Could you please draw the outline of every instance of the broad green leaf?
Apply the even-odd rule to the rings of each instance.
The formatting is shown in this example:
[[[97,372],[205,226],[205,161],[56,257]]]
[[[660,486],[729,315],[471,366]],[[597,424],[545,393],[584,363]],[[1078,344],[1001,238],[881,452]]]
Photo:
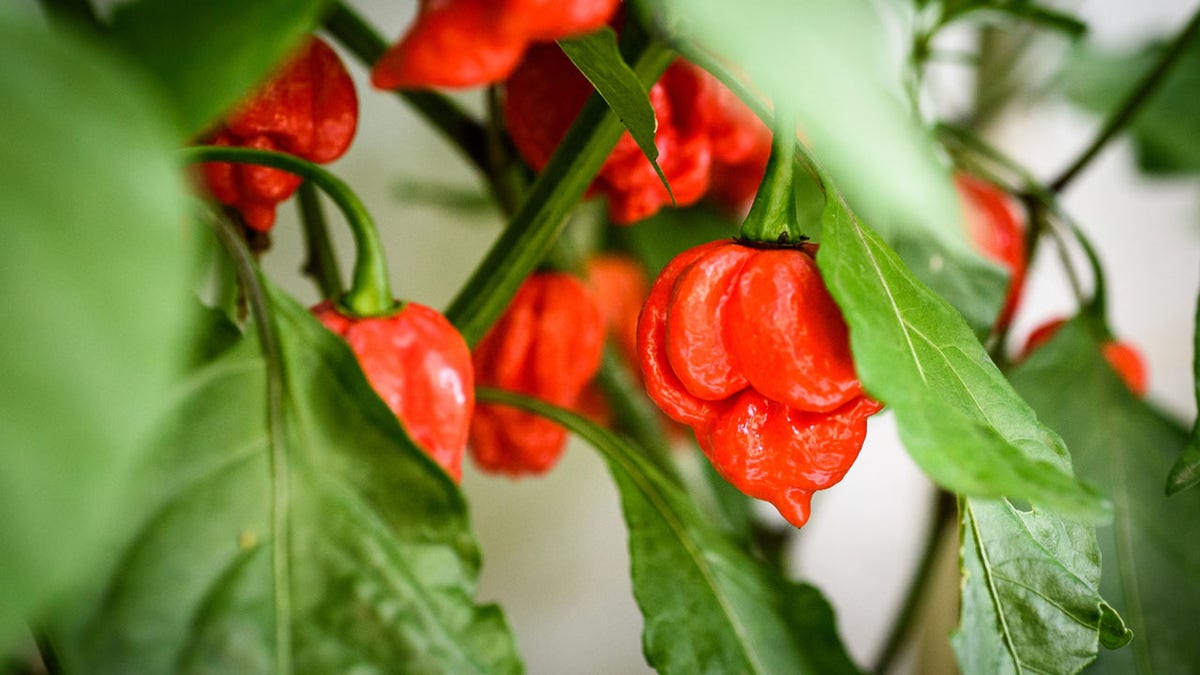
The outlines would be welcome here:
[[[500,610],[472,604],[480,556],[469,529],[463,499],[451,479],[410,441],[386,406],[370,388],[349,349],[292,300],[270,292],[272,348],[264,353],[254,332],[194,371],[174,395],[175,413],[156,443],[136,535],[121,551],[112,568],[97,571],[98,588],[59,639],[67,663],[89,673],[157,673],[174,672],[301,673],[393,672],[516,673],[522,669]]]
[[[0,147],[0,287],[5,295],[0,305],[0,372],[0,591],[0,652],[50,600],[93,568],[122,519],[142,440],[161,410],[160,401],[183,357],[189,260],[184,186],[172,145],[174,134],[145,81],[109,54],[66,31],[50,34],[31,18],[0,10],[0,116],[6,132]]]
[[[1171,495],[1200,483],[1200,416],[1193,426],[1188,444],[1183,453],[1172,467],[1168,475],[1166,494]],[[1200,297],[1198,297],[1194,331],[1193,372],[1196,402],[1200,405]]]
[[[205,0],[200,2],[184,0],[136,0],[119,7],[112,18],[111,39],[148,70],[169,96],[186,137],[197,135],[262,81],[320,22],[329,0]]]
[[[1099,596],[1100,556],[1094,528],[1038,509],[1023,513],[1004,500],[959,498],[962,580],[960,626],[951,640],[963,673],[1076,673],[1095,660],[1100,643],[1113,649],[1128,643],[1132,636],[1114,610]]]
[[[818,260],[828,287],[842,309],[849,327],[857,371],[866,389],[895,412],[903,444],[916,462],[930,477],[951,491],[970,496],[1019,498],[1064,514],[1096,520],[1111,516],[1111,507],[1098,490],[1077,480],[1071,473],[1066,447],[1056,433],[1039,422],[1033,411],[1013,390],[955,310],[916,279],[877,234],[863,225],[831,188]]]
[[[1141,112],[1132,120],[1130,128],[1140,167],[1148,173],[1200,173],[1200,117],[1197,113],[1196,93],[1200,88],[1200,39],[1193,39],[1171,71]],[[1153,66],[1162,53],[1163,45],[1156,42],[1131,51],[1107,52],[1086,44],[1076,51],[1062,73],[1061,82],[1066,94],[1077,103],[1101,115],[1106,115],[1112,112]]]
[[[1187,440],[1185,432],[1132,395],[1102,357],[1099,346],[1079,322],[1072,322],[1057,333],[1051,342],[1034,353],[1013,375],[1013,383],[1050,425],[1060,431],[1069,444],[1078,474],[1097,482],[1111,495],[1116,508],[1114,523],[1097,529],[1104,566],[1101,583],[1102,594],[1122,613],[1136,637],[1127,649],[1101,653],[1095,672],[1129,674],[1192,672],[1200,661],[1200,644],[1195,635],[1195,618],[1200,615],[1200,502],[1200,491],[1188,491],[1169,498],[1163,494],[1163,477]]]
[[[894,42],[871,2],[845,0],[729,2],[725,0],[657,0],[666,11],[661,19],[682,42],[692,41],[736,67],[778,106],[786,105],[795,111],[805,140],[835,180],[854,209],[876,229],[924,283],[951,302],[981,335],[993,324],[1005,294],[1004,273],[973,250],[967,241],[963,216],[946,163],[938,159],[938,147],[930,131],[914,117],[902,86],[902,64],[887,47]]]
[[[624,440],[574,413],[526,397],[501,391],[480,389],[479,399],[521,407],[558,422],[597,448],[604,457],[618,487],[629,534],[634,593],[645,620],[643,646],[649,665],[664,673],[838,674],[858,672],[838,638],[832,610],[816,588],[788,581],[750,556],[700,514],[686,494]]]
[[[618,117],[651,164],[673,200],[670,185],[657,161],[658,151],[655,141],[657,119],[646,88],[621,56],[615,33],[611,28],[605,27],[597,31],[577,38],[559,40],[558,45],[576,67],[586,78]]]

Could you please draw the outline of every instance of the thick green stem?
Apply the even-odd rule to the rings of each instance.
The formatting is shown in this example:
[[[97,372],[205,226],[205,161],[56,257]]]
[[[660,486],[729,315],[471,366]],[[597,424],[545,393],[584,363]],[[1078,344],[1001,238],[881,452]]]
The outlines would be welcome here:
[[[592,95],[526,196],[517,212],[446,311],[446,315],[471,345],[477,343],[506,307],[522,281],[549,252],[565,224],[568,213],[577,204],[624,131],[619,119],[598,95]],[[643,83],[655,82],[675,56],[661,44],[650,41],[631,27],[622,35],[623,53]]]
[[[798,244],[805,239],[795,218],[794,173],[796,138],[794,117],[785,110],[777,109],[775,113],[774,137],[765,174],[750,210],[741,228],[740,237],[746,241],[774,244]]]
[[[354,235],[356,246],[356,260],[350,290],[338,302],[353,315],[362,317],[387,315],[395,310],[395,303],[390,289],[384,253],[375,225],[362,203],[345,183],[322,167],[289,154],[244,148],[217,146],[194,146],[183,150],[185,161],[190,163],[205,162],[227,162],[257,164],[293,173],[311,182],[329,195],[341,210]]]
[[[1062,192],[1094,158],[1108,142],[1120,132],[1144,107],[1164,80],[1187,46],[1200,30],[1200,10],[1196,10],[1191,19],[1175,38],[1159,60],[1113,112],[1091,143],[1069,167],[1056,179],[1048,185],[1053,192]]]
[[[305,237],[307,256],[302,268],[303,272],[313,280],[323,298],[338,298],[344,293],[339,267],[332,241],[329,235],[327,224],[319,199],[319,195],[311,182],[305,181],[298,190],[298,204]]]

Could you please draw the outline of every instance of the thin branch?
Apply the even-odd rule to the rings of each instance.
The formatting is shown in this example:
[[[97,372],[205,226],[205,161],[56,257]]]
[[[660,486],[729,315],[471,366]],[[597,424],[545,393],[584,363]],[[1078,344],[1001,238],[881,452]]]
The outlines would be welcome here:
[[[305,181],[299,189],[298,202],[307,253],[302,272],[313,280],[323,298],[339,298],[344,291],[337,258],[317,191],[311,182]]]

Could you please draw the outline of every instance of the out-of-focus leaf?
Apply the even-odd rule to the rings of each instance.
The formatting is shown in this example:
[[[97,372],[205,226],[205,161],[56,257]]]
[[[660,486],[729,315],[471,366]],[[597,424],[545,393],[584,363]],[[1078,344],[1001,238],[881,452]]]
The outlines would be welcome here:
[[[202,131],[260,82],[319,24],[329,0],[206,0],[198,2],[175,0],[136,0],[119,7],[112,18],[111,38],[134,59],[150,71],[170,98],[185,135],[190,137]]]
[[[1187,448],[1172,467],[1168,475],[1166,492],[1169,496],[1193,486],[1200,482],[1200,417],[1193,426]],[[1198,405],[1200,405],[1200,298],[1198,298],[1195,322],[1193,351],[1193,371],[1195,394]]]
[[[657,119],[646,89],[637,76],[622,58],[614,30],[605,27],[597,31],[577,38],[559,40],[557,44],[616,114],[653,167],[670,195],[671,188],[657,160],[658,150],[655,141]]]
[[[665,209],[632,227],[621,229],[613,234],[620,237],[642,261],[648,270],[655,274],[680,252],[697,245],[716,240],[737,237],[739,227],[737,223],[705,206],[681,209]]]
[[[910,455],[929,476],[955,493],[972,496],[1020,498],[1064,514],[1098,520],[1111,515],[1111,506],[1099,491],[1072,476],[1064,443],[1052,430],[1043,425],[997,369],[961,317],[944,300],[922,285],[878,236],[860,222],[829,185],[829,197],[818,260],[828,287],[846,317],[858,374],[869,393],[894,410],[902,439]]]
[[[649,664],[664,673],[796,673],[833,674],[858,672],[846,653],[837,634],[832,609],[817,590],[808,585],[791,583],[751,556],[700,515],[688,496],[640,453],[614,434],[575,414],[527,397],[496,390],[479,390],[479,399],[521,407],[556,421],[596,447],[603,454],[620,492],[629,535],[634,593],[645,620],[643,643]]]
[[[1200,39],[1194,39],[1145,107],[1132,122],[1130,127],[1140,167],[1146,172],[1175,174],[1200,172],[1200,117],[1197,93],[1200,89]],[[1136,85],[1155,63],[1164,48],[1161,42],[1157,42],[1129,52],[1104,52],[1086,44],[1076,51],[1062,73],[1061,81],[1066,94],[1077,103],[1102,115],[1110,113]]]
[[[984,334],[997,315],[1005,292],[1004,273],[976,253],[967,242],[962,213],[946,164],[939,160],[932,133],[915,119],[902,87],[902,65],[887,48],[892,40],[872,3],[845,0],[730,2],[723,0],[657,0],[664,9],[662,18],[672,34],[693,41],[740,69],[778,105],[795,109],[803,135],[857,213],[877,230],[922,281],[957,307],[978,334]]]
[[[980,16],[997,15],[1013,21],[1013,19],[1057,31],[1073,38],[1078,38],[1087,32],[1087,24],[1076,16],[1052,6],[1027,0],[965,0],[944,3],[948,17],[955,19],[966,17],[976,18]]]
[[[1162,493],[1163,477],[1186,442],[1186,433],[1133,395],[1106,363],[1099,346],[1078,321],[1069,323],[1013,374],[1014,385],[1068,442],[1078,474],[1095,481],[1111,495],[1116,508],[1114,523],[1097,529],[1103,563],[1101,593],[1121,612],[1136,636],[1129,648],[1101,654],[1093,672],[1131,674],[1191,672],[1200,661],[1200,641],[1195,639],[1195,618],[1200,615],[1200,502],[1200,491],[1189,491],[1169,498]]]
[[[5,383],[0,388],[0,616],[0,651],[49,600],[93,568],[122,520],[143,438],[161,411],[161,399],[183,358],[189,261],[184,186],[173,149],[174,132],[143,78],[107,53],[64,30],[51,35],[29,16],[0,10],[0,112],[6,135],[0,146],[0,286],[4,293],[0,308],[0,368]]]
[[[147,509],[136,519],[137,532],[107,569],[97,570],[98,589],[65,619],[57,644],[68,667],[88,673],[153,673],[176,672],[301,673],[396,672],[511,673],[521,671],[511,635],[498,608],[472,604],[480,556],[469,530],[463,498],[450,478],[406,436],[395,417],[369,386],[348,347],[293,301],[272,290],[269,300],[279,353],[265,356],[256,331],[194,370],[174,395],[175,414],[157,441],[145,485]]]

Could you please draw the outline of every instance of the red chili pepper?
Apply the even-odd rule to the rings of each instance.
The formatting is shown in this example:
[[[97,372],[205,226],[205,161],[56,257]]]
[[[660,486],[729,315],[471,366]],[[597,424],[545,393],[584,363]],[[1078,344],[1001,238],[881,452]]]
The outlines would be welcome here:
[[[549,41],[595,31],[607,23],[619,5],[618,0],[421,0],[416,20],[403,37],[381,57],[372,70],[372,85],[381,89],[478,86],[501,81],[509,75],[532,42]]]
[[[1004,304],[996,322],[998,328],[1003,328],[1010,323],[1021,298],[1026,270],[1024,228],[1021,219],[1006,193],[993,184],[964,173],[957,173],[954,179],[965,210],[969,237],[983,254],[1004,266],[1010,274],[1008,290]]]
[[[353,318],[341,313],[332,302],[326,301],[311,310],[324,325],[344,339],[355,353],[368,380],[379,395],[396,415],[412,439],[446,470],[457,483],[461,478],[461,465],[475,402],[473,370],[470,351],[463,338],[444,316],[429,307],[408,301],[398,313],[383,317]]]
[[[568,409],[576,406],[582,391],[598,370],[603,352],[605,326],[593,293],[579,280],[565,273],[543,272],[531,275],[515,295],[507,311],[474,349],[473,358],[478,384],[525,394]],[[535,415],[504,406],[480,404],[471,423],[470,443],[473,457],[484,470],[514,475],[545,472],[561,457],[567,432],[555,423]]]
[[[210,140],[212,144],[255,148],[289,153],[317,163],[328,163],[341,156],[347,149],[355,133],[358,113],[358,103],[352,80],[336,53],[320,39],[312,38],[273,77],[239,106]],[[293,174],[264,166],[218,162],[203,164],[206,181],[214,196],[223,203],[237,207],[249,227],[266,232],[274,225],[276,203],[287,199],[299,186],[302,180]]]
[[[710,74],[680,59],[647,91],[658,121],[655,142],[659,154],[658,161],[679,205],[694,204],[711,191],[720,202],[733,210],[744,209],[751,201],[764,172],[770,148],[770,134],[764,125]],[[541,45],[532,47],[506,83],[505,116],[510,135],[523,158],[538,170],[543,168],[594,89],[556,45]],[[646,218],[672,202],[658,175],[630,135],[625,133],[603,165],[591,189],[607,196],[610,216],[616,223],[627,224]]]
[[[1128,343],[1111,340],[1101,346],[1102,354],[1130,390],[1137,396],[1144,396],[1148,390],[1148,373],[1144,359],[1136,348]],[[1024,361],[1034,351],[1050,341],[1060,328],[1066,323],[1066,319],[1055,319],[1039,326],[1030,333],[1019,358]]]
[[[798,527],[807,522],[811,493],[838,483],[856,458],[865,437],[866,419],[881,406],[864,394],[855,374],[846,328],[839,309],[826,290],[813,256],[816,246],[763,247],[719,240],[685,251],[670,262],[656,279],[637,325],[641,362],[648,393],[670,418],[691,426],[714,467],[743,493],[772,502],[784,517]]]

